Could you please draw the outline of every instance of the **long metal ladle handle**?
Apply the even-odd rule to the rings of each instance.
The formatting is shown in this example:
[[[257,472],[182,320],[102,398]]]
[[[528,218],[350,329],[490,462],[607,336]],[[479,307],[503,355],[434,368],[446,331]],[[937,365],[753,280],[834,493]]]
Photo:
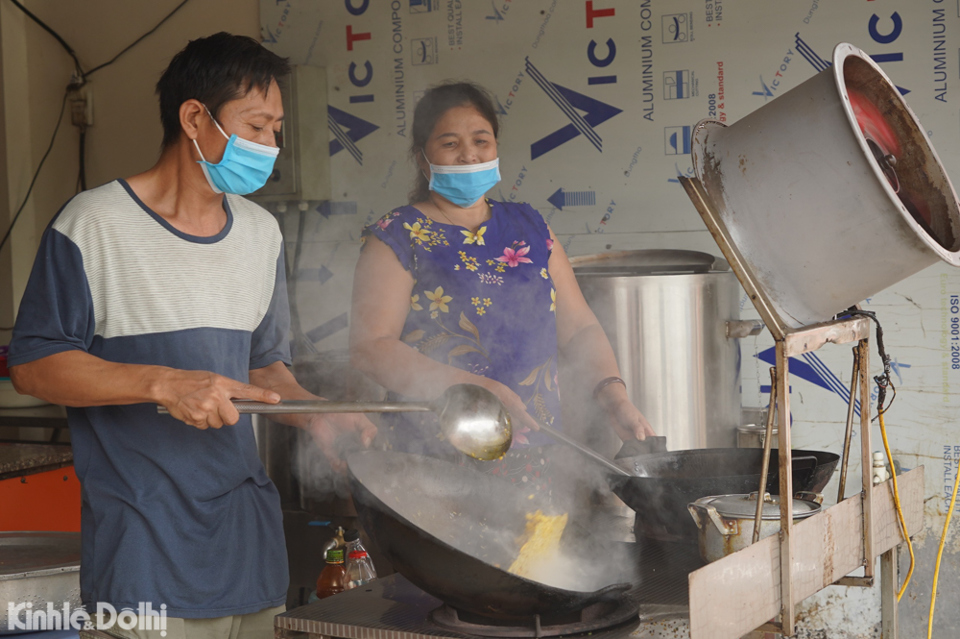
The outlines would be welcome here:
[[[234,407],[242,414],[275,414],[320,413],[416,412],[429,412],[433,410],[433,405],[428,403],[408,402],[355,402],[312,400],[282,400],[275,404],[243,400],[233,400]],[[169,414],[168,410],[162,406],[158,406],[158,414]]]
[[[633,475],[613,463],[608,459],[599,453],[582,445],[558,430],[544,424],[539,423],[540,430],[550,435],[556,439],[574,448],[584,455],[607,468],[609,471],[622,476],[632,477]]]

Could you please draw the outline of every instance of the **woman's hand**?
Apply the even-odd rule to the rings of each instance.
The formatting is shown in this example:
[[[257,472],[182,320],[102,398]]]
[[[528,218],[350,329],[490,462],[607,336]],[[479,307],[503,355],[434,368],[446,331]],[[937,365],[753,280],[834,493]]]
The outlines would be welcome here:
[[[616,433],[624,442],[632,439],[643,440],[648,436],[656,435],[650,424],[641,411],[630,402],[624,386],[618,383],[612,383],[601,388],[595,397],[597,403],[607,416],[609,422]]]
[[[497,396],[507,410],[514,426],[514,432],[520,431],[522,427],[527,427],[533,430],[539,430],[539,426],[535,419],[527,412],[526,406],[520,397],[512,390],[507,386],[495,380],[488,378],[483,378],[476,383]]]
[[[643,440],[648,436],[652,436],[656,434],[643,414],[628,399],[618,403],[607,411],[611,425],[618,436],[624,441],[632,439]]]
[[[338,472],[344,472],[346,468],[346,462],[342,457],[343,453],[360,447],[369,448],[377,432],[376,426],[364,415],[360,413],[330,413],[314,415],[305,427],[305,429],[322,451],[333,469]]]

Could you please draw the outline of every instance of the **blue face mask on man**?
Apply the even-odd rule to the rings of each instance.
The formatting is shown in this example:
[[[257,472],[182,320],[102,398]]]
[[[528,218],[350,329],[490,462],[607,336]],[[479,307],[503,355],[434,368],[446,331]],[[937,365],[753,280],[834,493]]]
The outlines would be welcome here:
[[[429,189],[437,193],[453,203],[461,207],[466,207],[478,201],[486,192],[500,181],[499,158],[484,163],[467,165],[439,165],[429,164],[430,174]]]
[[[217,193],[226,193],[245,195],[262,188],[272,173],[279,148],[264,145],[240,138],[235,134],[228,137],[210,111],[204,107],[218,129],[228,140],[221,161],[215,164],[206,161],[195,138],[193,142],[201,158],[199,163],[210,186]]]

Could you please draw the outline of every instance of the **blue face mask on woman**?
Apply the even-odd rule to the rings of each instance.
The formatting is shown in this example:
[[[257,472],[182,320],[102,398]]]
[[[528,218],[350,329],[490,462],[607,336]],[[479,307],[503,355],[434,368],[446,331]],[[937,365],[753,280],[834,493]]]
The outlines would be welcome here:
[[[226,193],[245,195],[262,188],[272,173],[279,148],[263,145],[240,138],[235,134],[228,137],[210,111],[204,107],[218,129],[228,140],[222,159],[216,164],[206,161],[195,138],[193,142],[201,158],[199,163],[210,186],[217,193]]]
[[[485,163],[466,165],[439,165],[429,164],[430,174],[429,189],[437,193],[453,203],[461,207],[466,207],[478,201],[486,192],[500,181],[499,162],[498,158]]]

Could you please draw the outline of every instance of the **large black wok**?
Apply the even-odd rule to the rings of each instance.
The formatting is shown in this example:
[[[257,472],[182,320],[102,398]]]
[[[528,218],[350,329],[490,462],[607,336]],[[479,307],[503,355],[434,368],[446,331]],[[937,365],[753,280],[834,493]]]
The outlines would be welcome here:
[[[636,512],[636,535],[664,541],[690,540],[696,542],[698,530],[687,509],[687,504],[705,496],[756,492],[760,481],[763,450],[758,448],[720,448],[678,451],[637,456],[616,460],[617,464],[637,476],[629,477],[610,475],[608,479],[614,493]],[[820,492],[831,479],[840,457],[833,453],[821,451],[794,450],[792,459],[794,491]],[[772,450],[766,490],[773,495],[779,494],[779,467],[778,450]]]
[[[520,550],[517,540],[525,528],[525,514],[539,507],[527,492],[497,477],[437,459],[397,452],[361,451],[348,457],[349,476],[353,497],[362,526],[396,569],[415,585],[461,611],[503,619],[527,617],[537,614],[548,616],[577,611],[606,598],[616,598],[629,587],[632,571],[627,561],[619,561],[600,543],[569,524],[562,540],[564,548],[582,559],[576,563],[578,590],[559,588],[516,576],[506,571]],[[622,572],[610,571],[599,564],[598,559],[607,556]]]

